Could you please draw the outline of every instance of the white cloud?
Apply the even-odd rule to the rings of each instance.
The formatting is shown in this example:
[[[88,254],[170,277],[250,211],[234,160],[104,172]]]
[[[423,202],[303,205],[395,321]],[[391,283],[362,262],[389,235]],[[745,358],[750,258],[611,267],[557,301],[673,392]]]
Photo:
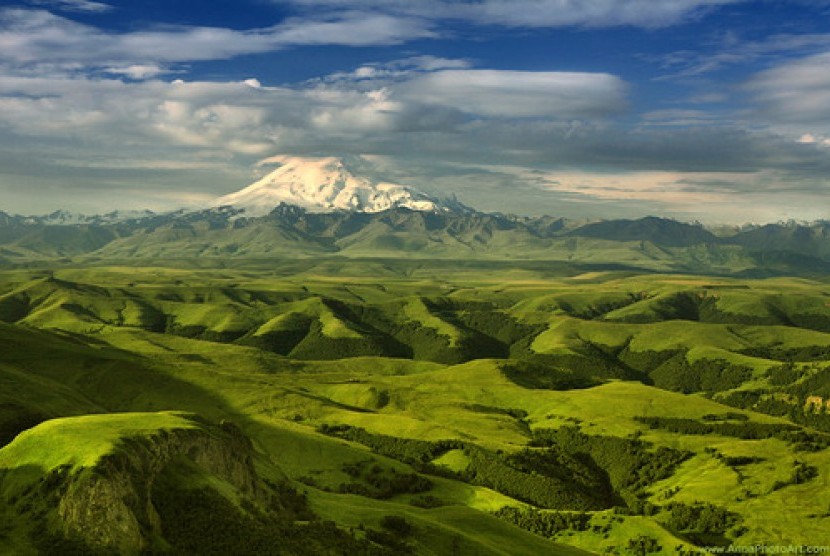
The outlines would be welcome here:
[[[809,145],[820,145],[825,147],[830,146],[830,138],[822,136],[816,136],[810,133],[806,133],[797,138],[797,143]]]
[[[109,4],[88,0],[30,0],[31,5],[50,7],[61,10],[79,12],[88,12],[99,13],[109,11],[113,9]]]
[[[566,214],[572,217],[638,217],[657,214],[689,220],[694,219],[710,223],[768,222],[789,219],[794,213],[807,220],[824,218],[825,193],[821,189],[811,188],[802,189],[785,174],[772,170],[745,172],[612,171],[604,172],[563,168],[555,170],[522,166],[479,164],[458,165],[456,173],[445,171],[445,175],[431,180],[441,187],[462,192],[462,200],[476,196],[475,187],[487,186],[482,196],[491,203],[486,209],[498,211],[518,211],[527,214]]]
[[[368,64],[349,72],[341,72],[308,82],[322,98],[332,98],[339,94],[359,92],[376,101],[376,109],[387,114],[410,118],[416,113],[420,116],[441,112],[441,117],[450,118],[447,124],[463,120],[462,114],[476,117],[580,119],[600,118],[620,112],[626,105],[627,84],[617,76],[601,73],[555,72],[540,72],[482,69],[472,69],[469,61],[422,56],[389,62],[384,64]]]
[[[602,117],[621,110],[625,103],[626,84],[616,76],[601,73],[533,72],[494,70],[444,70],[420,75],[400,87],[398,95],[413,101],[443,106],[478,115],[504,117],[548,117],[573,119]]]
[[[681,126],[720,125],[724,123],[723,117],[719,114],[701,110],[683,109],[664,109],[649,112],[642,114],[643,125],[658,126]]]
[[[472,65],[470,61],[462,59],[452,59],[427,55],[422,55],[392,61],[384,63],[369,63],[359,67],[354,70],[334,73],[319,79],[312,80],[311,83],[343,83],[349,86],[354,86],[358,83],[364,81],[373,83],[383,80],[390,81],[411,79],[414,74],[421,72],[427,72],[450,69],[469,69]]]
[[[792,56],[805,56],[825,51],[830,45],[830,33],[798,34],[779,34],[768,36],[761,40],[743,40],[731,32],[727,32],[719,40],[704,44],[700,50],[689,50],[679,51],[655,57],[645,57],[657,63],[669,73],[657,79],[668,80],[695,78],[731,67],[756,63],[763,60],[773,61]]]
[[[745,0],[513,0],[292,0],[295,4],[311,8],[327,7],[332,8],[371,10],[394,14],[401,14],[432,19],[460,19],[482,24],[516,27],[554,27],[571,26],[604,27],[624,26],[657,27],[672,25],[710,9]]]
[[[438,37],[423,20],[416,18],[398,17],[380,14],[355,11],[322,18],[296,18],[288,20],[269,30],[273,41],[279,46],[300,45],[335,45],[358,46],[399,44],[415,39]]]
[[[480,14],[477,18],[487,23],[534,27],[573,25],[608,27],[625,25],[648,27],[660,27],[674,24],[702,10],[727,4],[734,3],[735,0],[665,0],[657,3],[652,0],[519,0],[518,2],[509,0],[488,0],[482,3]]]
[[[192,61],[228,59],[239,55],[262,53],[299,45],[331,45],[358,46],[398,44],[409,40],[435,36],[423,20],[378,14],[347,12],[324,18],[317,17],[288,19],[275,26],[243,31],[216,27],[185,27],[145,30],[122,33],[107,32],[45,11],[7,8],[0,10],[0,48],[5,62],[19,66],[45,64],[73,67],[99,67],[163,64]]]
[[[103,70],[105,74],[116,75],[121,75],[136,80],[143,80],[174,72],[155,64],[134,64],[127,66],[122,66],[108,67]]]
[[[611,200],[623,199],[645,201],[676,206],[700,204],[727,203],[733,191],[725,190],[721,184],[726,183],[745,182],[753,178],[753,174],[717,173],[641,172],[619,173],[601,173],[565,171],[561,172],[536,173],[534,176],[541,186],[556,191],[574,193],[592,198]],[[707,188],[699,186],[703,183],[710,184]],[[710,185],[720,184],[716,187]]]
[[[200,171],[203,165],[187,166],[197,152],[228,165],[228,174],[238,175],[251,160],[281,152],[300,154],[339,154],[359,151],[400,153],[461,150],[472,154],[476,147],[478,129],[468,127],[471,114],[481,123],[493,118],[504,120],[532,115],[567,120],[600,116],[621,102],[622,81],[606,75],[517,72],[445,68],[467,68],[467,61],[422,57],[373,66],[379,71],[362,79],[354,76],[320,80],[289,87],[268,86],[252,76],[240,82],[164,81],[154,78],[131,80],[100,77],[103,73],[0,74],[0,156],[11,148],[23,150],[12,159],[49,174],[37,183],[51,183],[61,167],[70,173],[64,177],[67,191],[105,181],[113,192],[132,186],[126,177],[120,182],[105,174],[105,165],[88,163],[100,157],[122,160],[127,153],[144,163],[132,167],[122,162],[113,172],[147,173]],[[123,67],[109,67],[110,75],[132,72],[134,77],[149,77],[163,67]],[[50,161],[39,154],[60,147],[63,155]],[[210,179],[199,178],[206,188],[222,175],[215,172]],[[236,181],[227,181],[225,188],[245,185]],[[465,94],[480,98],[474,102],[464,101]],[[498,149],[513,140],[504,137]],[[434,89],[427,96],[424,87]]]
[[[786,62],[756,75],[747,85],[748,90],[753,94],[761,115],[772,123],[786,126],[807,127],[815,131],[825,130],[830,133],[830,51],[794,61]]]
[[[362,41],[404,41],[389,34],[399,24],[411,35],[430,36],[433,28],[411,15],[378,15],[363,27],[356,27],[358,15],[288,21],[280,26],[245,32],[213,28],[181,28],[110,34],[40,11],[0,10],[0,47],[7,61],[0,68],[0,193],[4,199],[19,185],[41,192],[30,198],[78,201],[76,191],[101,204],[158,196],[158,204],[199,194],[193,190],[222,193],[245,184],[250,162],[274,154],[321,155],[370,153],[421,164],[421,187],[444,185],[451,191],[470,192],[464,199],[485,209],[557,213],[557,203],[594,202],[631,211],[658,212],[698,204],[706,213],[746,197],[770,207],[802,207],[802,213],[822,204],[830,161],[818,143],[830,134],[803,124],[785,141],[773,134],[749,133],[731,125],[714,124],[703,111],[662,110],[645,115],[646,125],[630,131],[606,120],[625,108],[627,85],[617,76],[601,73],[536,72],[478,69],[468,60],[421,56],[374,64],[291,86],[271,86],[252,75],[239,82],[162,81],[158,78],[177,70],[176,63],[284,47],[295,41],[347,41],[346,29],[363,29]],[[820,116],[824,74],[814,75],[818,60],[805,59],[806,69],[788,63],[756,77],[750,89],[769,115],[780,93],[799,94],[786,102],[804,102],[814,119]],[[466,165],[484,160],[558,173],[558,185],[540,188],[531,175],[466,174],[458,180],[448,167],[453,163]],[[322,39],[299,31],[301,22],[319,22],[330,34]],[[88,163],[94,157],[123,161],[116,167]],[[795,138],[811,133],[815,144],[798,144]],[[614,181],[606,178],[612,171],[627,177]],[[745,174],[719,175],[736,168]],[[146,182],[148,191],[142,198],[138,193]]]
[[[452,59],[427,55],[415,56],[392,62],[388,65],[393,68],[412,68],[425,71],[433,71],[449,69],[465,69],[471,67],[472,64],[467,60],[461,59]]]

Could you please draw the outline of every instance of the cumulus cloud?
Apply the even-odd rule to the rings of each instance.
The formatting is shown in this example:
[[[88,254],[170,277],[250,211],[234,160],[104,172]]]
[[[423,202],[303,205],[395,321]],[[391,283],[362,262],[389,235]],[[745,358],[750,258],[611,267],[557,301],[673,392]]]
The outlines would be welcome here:
[[[611,75],[545,72],[522,72],[468,69],[400,72],[391,81],[386,75],[369,81],[361,80],[358,87],[348,80],[318,81],[295,87],[269,87],[254,78],[232,83],[147,80],[136,82],[75,76],[39,77],[0,75],[0,124],[22,136],[82,136],[108,141],[157,140],[160,136],[177,145],[224,148],[243,154],[257,154],[291,139],[316,133],[323,142],[337,138],[358,139],[377,134],[411,131],[434,132],[457,131],[471,118],[538,118],[570,120],[603,117],[623,105],[625,84]],[[108,70],[113,73],[133,72],[133,78],[162,71],[158,67],[132,67]],[[452,65],[450,61],[427,60],[434,68]]]
[[[802,143],[772,133],[750,132],[728,125],[647,126],[629,130],[605,119],[624,102],[625,83],[606,74],[537,73],[474,69],[461,62],[429,60],[420,65],[408,62],[364,66],[378,70],[374,76],[358,77],[359,71],[291,86],[272,87],[253,77],[237,82],[127,80],[73,75],[52,76],[0,75],[0,156],[5,152],[10,162],[2,164],[0,183],[30,183],[29,187],[58,187],[54,192],[38,196],[58,201],[95,186],[108,191],[110,202],[137,202],[139,189],[145,187],[144,200],[159,194],[152,207],[174,202],[178,189],[195,196],[194,179],[203,195],[226,193],[247,183],[252,162],[279,153],[302,155],[375,154],[396,162],[404,175],[398,180],[429,190],[441,186],[481,209],[558,213],[565,202],[570,215],[586,202],[606,214],[629,215],[680,209],[683,202],[713,210],[719,204],[753,196],[769,206],[802,206],[802,214],[821,204],[823,177],[830,173],[830,163],[820,133]],[[662,111],[649,114],[647,120],[660,123],[705,116],[695,112]],[[484,159],[496,165],[539,169],[539,174],[476,169]],[[464,66],[460,69],[422,70],[429,65],[438,68]],[[130,157],[142,162],[130,165],[124,161]],[[17,198],[4,189],[3,199]],[[58,148],[59,155],[44,156]]]

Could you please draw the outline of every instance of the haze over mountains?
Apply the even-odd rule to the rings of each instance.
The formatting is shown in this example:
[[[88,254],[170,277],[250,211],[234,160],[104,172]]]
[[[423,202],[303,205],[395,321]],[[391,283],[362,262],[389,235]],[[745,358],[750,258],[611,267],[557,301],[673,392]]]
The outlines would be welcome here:
[[[203,209],[158,214],[147,211],[116,212],[95,216],[75,215],[62,210],[40,217],[13,216],[0,212],[0,261],[10,264],[59,258],[132,259],[318,257],[322,255],[353,257],[409,257],[417,259],[490,259],[567,262],[571,264],[620,265],[640,270],[761,275],[767,274],[824,272],[830,267],[830,223],[823,221],[810,224],[793,223],[743,227],[730,234],[716,234],[702,226],[653,216],[635,220],[611,220],[585,223],[556,217],[526,217],[478,212],[453,199],[442,200],[405,185],[390,183],[358,173],[353,162],[334,158],[275,157],[278,168],[242,190],[220,197]]]

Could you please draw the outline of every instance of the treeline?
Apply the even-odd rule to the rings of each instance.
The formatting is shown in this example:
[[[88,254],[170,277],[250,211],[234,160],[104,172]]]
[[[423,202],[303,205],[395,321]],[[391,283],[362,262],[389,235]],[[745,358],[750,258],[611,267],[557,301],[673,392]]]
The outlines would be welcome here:
[[[753,347],[744,349],[739,353],[755,357],[784,362],[820,362],[830,360],[830,346],[806,346],[794,348],[790,348],[777,346],[768,346],[766,347]],[[805,328],[810,328],[821,330],[830,331],[830,327],[820,328],[809,326],[802,326]]]
[[[320,321],[314,320],[311,324],[308,334],[291,350],[290,356],[297,359],[314,360],[335,360],[345,358],[363,356],[378,356],[412,358],[411,349],[390,336],[362,324],[353,324],[360,332],[360,338],[336,338],[326,335],[323,331],[323,326]]]
[[[795,399],[795,403],[788,399],[775,396],[775,392],[767,389],[740,390],[731,392],[719,398],[718,401],[737,408],[748,409],[774,416],[785,417],[801,426],[812,428],[822,432],[818,433],[802,430],[787,435],[789,441],[794,443],[798,451],[816,451],[830,447],[830,423],[830,414],[811,411],[806,411],[802,403],[808,393],[816,391],[802,381],[790,388],[783,390],[784,396],[790,396]],[[814,379],[830,380],[830,372],[824,372],[819,376],[810,377],[810,382]]]
[[[396,515],[386,515],[380,521],[381,530],[371,529],[365,529],[365,538],[370,541],[389,549],[397,556],[414,554],[414,548],[406,540],[412,536],[415,530],[412,524],[403,517]]]
[[[463,448],[465,444],[461,441],[450,440],[433,442],[414,439],[408,439],[386,435],[370,433],[363,428],[346,425],[332,425],[322,424],[317,429],[319,433],[358,443],[368,447],[378,454],[415,466],[426,464],[450,450]]]
[[[636,513],[642,513],[645,507],[640,499],[648,485],[671,475],[677,465],[689,457],[691,453],[663,447],[653,448],[640,440],[586,435],[573,426],[555,430],[536,430],[529,448],[510,454],[490,451],[474,444],[457,440],[434,442],[406,439],[370,433],[360,428],[345,425],[333,426],[322,425],[318,430],[326,434],[361,443],[377,453],[411,465],[418,472],[448,477],[487,487],[517,499],[542,508],[565,510],[595,510],[623,506]],[[457,472],[432,462],[450,450],[460,450],[468,460],[468,467]],[[360,476],[365,479],[365,470],[360,470]]]
[[[567,362],[558,356],[537,356],[526,360],[512,360],[500,365],[500,370],[504,376],[519,386],[530,389],[567,390],[588,388],[599,385],[601,381],[594,375],[598,373],[597,365],[593,360],[580,356],[569,356]],[[603,372],[600,368],[599,375],[616,374],[616,370],[612,373]],[[556,361],[545,361],[552,358]]]
[[[248,511],[242,511],[211,488],[187,489],[166,481],[164,486],[157,485],[153,490],[152,501],[159,515],[162,535],[174,553],[224,556],[230,553],[239,556],[327,554],[349,556],[354,555],[391,556],[398,553],[389,547],[363,539],[358,539],[353,535],[340,529],[332,522],[316,520],[300,524],[281,513],[259,509],[252,503],[244,504]]]
[[[496,415],[505,415],[513,418],[519,420],[526,418],[528,414],[526,410],[515,408],[505,408],[490,406],[475,403],[473,404],[467,404],[463,406],[466,409],[478,413]]]
[[[546,538],[552,538],[558,533],[566,531],[586,531],[590,529],[591,514],[583,512],[542,511],[530,508],[522,509],[506,506],[493,513],[495,516],[523,529]]]
[[[511,344],[535,335],[540,328],[522,324],[490,302],[461,301],[442,297],[421,299],[427,311],[455,328],[458,333],[457,343],[451,346],[449,338],[432,328],[423,326],[411,321],[386,307],[366,305],[354,307],[355,316],[361,322],[383,332],[409,347],[411,351],[411,358],[449,364],[455,364],[479,358],[510,358]]]
[[[664,447],[653,448],[650,444],[640,440],[610,436],[597,436],[584,434],[575,427],[562,427],[558,429],[535,429],[531,444],[535,446],[556,447],[572,454],[581,454],[589,456],[596,465],[607,473],[612,486],[631,506],[637,498],[643,495],[646,487],[654,482],[670,477],[678,465],[690,457],[693,453]]]
[[[714,422],[710,421],[704,422],[689,418],[649,417],[636,415],[635,420],[644,424],[653,429],[659,429],[681,434],[702,435],[712,434],[750,440],[773,438],[779,438],[790,441],[792,438],[791,433],[800,431],[800,427],[789,424],[746,422],[737,423],[729,422]]]
[[[749,366],[738,365],[722,359],[701,359],[689,362],[687,356],[689,350],[633,351],[627,346],[620,349],[592,343],[587,343],[579,348],[578,353],[566,354],[536,354],[527,349],[525,353],[513,355],[518,358],[503,366],[502,370],[506,377],[521,386],[528,388],[561,390],[585,388],[597,385],[605,379],[635,380],[664,389],[685,393],[705,392],[710,394],[731,390],[752,378],[752,370]]]
[[[786,386],[791,384],[802,378],[804,373],[791,362],[787,362],[783,364],[769,369],[764,373],[769,383],[774,386]]]
[[[735,365],[725,360],[699,359],[690,363],[685,353],[674,356],[649,373],[649,377],[654,381],[654,385],[660,388],[685,393],[703,392],[714,393],[733,389],[741,385],[752,377],[752,370],[749,366]]]
[[[433,442],[408,439],[370,433],[360,428],[344,425],[334,426],[322,425],[318,430],[323,433],[363,444],[377,453],[411,465],[418,472],[447,477],[490,488],[521,501],[545,508],[583,510],[609,508],[619,501],[606,479],[603,471],[563,452],[555,454],[550,450],[539,456],[524,452],[512,455],[497,453],[463,441],[452,440]],[[454,471],[431,462],[450,450],[461,450],[469,461],[468,467],[461,471]],[[362,494],[356,486],[352,493]]]
[[[356,494],[377,499],[387,499],[400,494],[419,494],[430,490],[433,485],[431,481],[416,473],[401,473],[390,467],[382,467],[374,458],[342,465],[342,470],[353,479],[360,482],[342,483],[339,487],[339,492],[344,493]]]
[[[8,444],[20,433],[39,424],[47,419],[48,417],[39,412],[18,404],[10,403],[0,403],[0,448]]]
[[[542,508],[580,510],[598,510],[612,507],[618,500],[602,471],[590,463],[582,462],[568,455],[547,450],[543,452],[533,452],[527,451],[512,455],[497,454],[473,445],[466,445],[463,452],[470,460],[469,468],[459,476],[465,481],[490,488],[516,499]]]
[[[777,481],[773,484],[772,489],[773,491],[778,490],[787,486],[802,484],[818,476],[819,472],[817,467],[797,460],[793,461],[793,468],[792,473],[789,479],[785,481]]]
[[[666,507],[668,511],[668,517],[665,524],[668,529],[678,536],[685,539],[699,546],[725,546],[730,544],[726,534],[733,528],[737,528],[742,520],[739,514],[729,511],[724,508],[710,504],[695,503],[691,505],[677,502],[673,502]],[[741,530],[734,530],[735,537],[740,534]]]
[[[636,556],[646,556],[649,554],[659,554],[663,553],[663,547],[656,538],[645,535],[640,535],[637,537],[629,540],[626,546],[628,552]]]
[[[830,397],[830,364],[820,368],[816,365],[813,373],[798,382],[785,389],[785,391],[803,399],[811,395],[817,395],[826,397]]]

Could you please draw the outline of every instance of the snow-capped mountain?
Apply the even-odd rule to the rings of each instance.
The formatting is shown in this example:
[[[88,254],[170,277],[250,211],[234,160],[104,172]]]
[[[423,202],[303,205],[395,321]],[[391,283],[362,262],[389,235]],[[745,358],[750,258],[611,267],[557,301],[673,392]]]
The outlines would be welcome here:
[[[324,212],[347,211],[373,213],[399,207],[420,211],[446,211],[450,206],[426,194],[404,185],[383,182],[355,173],[344,160],[335,157],[313,158],[279,156],[268,160],[280,164],[278,168],[246,188],[224,196],[211,203],[211,207],[231,206],[236,209],[243,209],[246,216],[261,216],[269,214],[273,209],[282,203],[299,206],[311,212]]]
[[[64,226],[88,224],[89,225],[104,225],[133,220],[137,220],[156,216],[155,212],[148,210],[130,210],[112,211],[104,214],[90,215],[75,213],[64,209],[60,209],[48,214],[42,215],[20,217],[21,224],[35,225]]]

